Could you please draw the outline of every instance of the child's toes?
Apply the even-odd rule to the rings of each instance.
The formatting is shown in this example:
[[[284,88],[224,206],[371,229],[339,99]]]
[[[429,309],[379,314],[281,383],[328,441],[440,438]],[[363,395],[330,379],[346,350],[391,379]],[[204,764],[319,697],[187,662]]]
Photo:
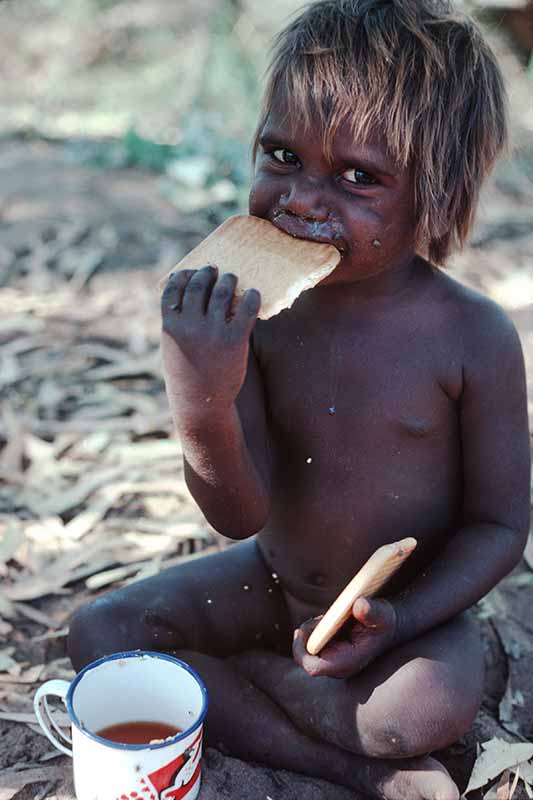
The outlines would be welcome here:
[[[382,765],[388,767],[380,776],[381,780],[377,780],[376,784],[380,790],[380,795],[387,800],[459,800],[460,794],[457,787],[444,767],[435,759],[428,757],[405,760],[400,760],[380,762]],[[376,767],[380,764],[378,760]]]
[[[424,773],[424,778],[420,786],[422,792],[421,797],[425,800],[459,800],[460,796],[459,790],[447,771],[437,760],[427,758],[428,766],[431,765],[429,770]]]

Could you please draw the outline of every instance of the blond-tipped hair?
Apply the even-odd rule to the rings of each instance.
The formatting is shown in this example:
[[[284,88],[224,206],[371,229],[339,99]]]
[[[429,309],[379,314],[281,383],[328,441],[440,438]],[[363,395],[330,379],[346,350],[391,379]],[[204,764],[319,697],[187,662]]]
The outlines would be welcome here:
[[[482,183],[507,141],[506,93],[497,60],[474,21],[456,11],[447,0],[321,0],[307,6],[276,36],[263,101],[263,106],[253,145],[254,163],[258,152],[260,135],[276,99],[283,97],[288,104],[289,118],[302,120],[307,131],[321,127],[326,155],[331,156],[332,139],[341,124],[349,123],[355,141],[364,141],[370,131],[380,130],[391,156],[403,167],[411,166],[414,183],[418,248],[435,264],[443,264],[453,248],[464,244],[471,227]]]

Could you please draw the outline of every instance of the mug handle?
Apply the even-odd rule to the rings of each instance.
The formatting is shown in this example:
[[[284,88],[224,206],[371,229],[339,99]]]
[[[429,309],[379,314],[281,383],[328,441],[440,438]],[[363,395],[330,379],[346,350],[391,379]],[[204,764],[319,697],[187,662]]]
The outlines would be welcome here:
[[[48,703],[47,697],[52,696],[59,697],[64,703],[70,686],[69,682],[57,679],[45,682],[36,692],[34,698],[34,710],[38,721],[43,731],[47,737],[57,749],[69,756],[72,757],[72,740],[70,736],[60,728],[57,722],[53,719],[53,715]]]

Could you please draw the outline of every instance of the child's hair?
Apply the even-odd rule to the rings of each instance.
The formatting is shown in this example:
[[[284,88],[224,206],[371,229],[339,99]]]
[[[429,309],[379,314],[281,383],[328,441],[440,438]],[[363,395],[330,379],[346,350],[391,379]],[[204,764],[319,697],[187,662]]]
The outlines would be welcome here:
[[[275,39],[261,115],[253,144],[253,159],[255,164],[261,132],[276,100],[283,96],[288,105],[288,119],[302,119],[307,130],[320,126],[323,133],[325,152],[330,156],[333,136],[341,124],[349,122],[355,140],[363,141],[372,129],[382,132],[389,152],[402,167],[411,166],[414,183],[418,246],[435,264],[443,264],[454,245],[463,245],[472,224],[482,182],[507,142],[506,94],[501,73],[491,49],[472,20],[456,12],[447,0],[323,0],[307,5]]]

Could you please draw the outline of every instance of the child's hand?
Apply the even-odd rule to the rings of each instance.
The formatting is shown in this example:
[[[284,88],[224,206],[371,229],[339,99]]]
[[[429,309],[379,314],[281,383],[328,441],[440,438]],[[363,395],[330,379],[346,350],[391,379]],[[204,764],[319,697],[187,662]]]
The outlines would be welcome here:
[[[237,278],[229,273],[217,278],[217,270],[213,266],[197,270],[181,270],[171,275],[164,290],[161,301],[163,334],[161,342],[165,381],[170,404],[174,413],[196,414],[220,407],[227,408],[234,402],[244,382],[246,374],[250,335],[260,309],[260,294],[254,290],[247,291],[234,307]]]
[[[396,612],[392,604],[387,600],[366,598],[358,598],[353,607],[354,622],[350,624],[349,638],[328,643],[317,656],[312,656],[307,652],[306,645],[309,637],[321,618],[319,617],[307,621],[295,631],[293,645],[293,656],[297,663],[305,669],[308,674],[314,677],[323,676],[338,678],[348,678],[354,676],[393,645],[397,626]]]

